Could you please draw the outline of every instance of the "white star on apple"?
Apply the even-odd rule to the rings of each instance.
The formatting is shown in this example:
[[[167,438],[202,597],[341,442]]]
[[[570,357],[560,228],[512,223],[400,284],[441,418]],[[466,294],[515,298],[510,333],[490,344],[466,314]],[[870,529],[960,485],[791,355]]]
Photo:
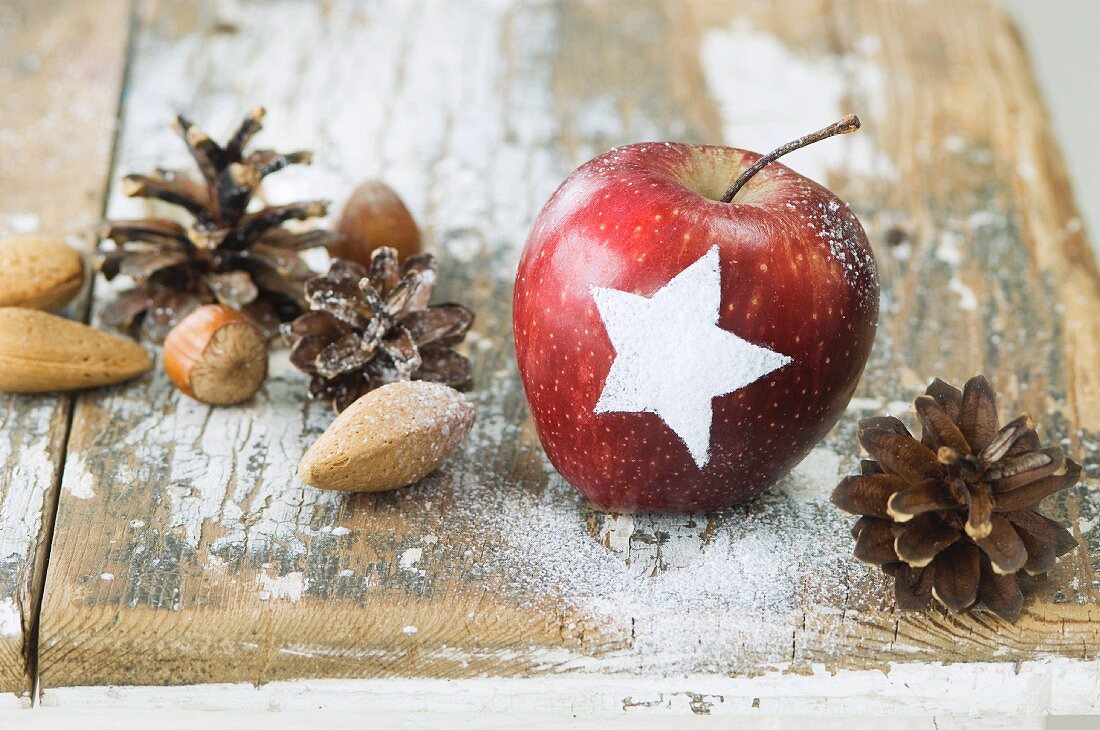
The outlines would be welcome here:
[[[616,354],[594,411],[598,414],[616,412],[647,412],[657,414],[684,443],[700,470],[710,461],[710,434],[713,415],[712,398],[736,391],[792,361],[790,357],[751,343],[718,326],[721,295],[718,246],[713,247],[649,298],[616,289],[592,286],[590,290]]]

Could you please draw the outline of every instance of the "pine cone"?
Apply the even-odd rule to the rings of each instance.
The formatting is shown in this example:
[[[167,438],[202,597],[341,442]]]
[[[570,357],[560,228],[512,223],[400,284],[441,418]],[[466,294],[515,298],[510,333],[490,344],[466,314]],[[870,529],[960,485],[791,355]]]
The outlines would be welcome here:
[[[311,375],[310,396],[329,400],[338,413],[366,392],[390,382],[410,380],[434,381],[461,389],[471,384],[470,362],[451,348],[465,338],[475,315],[460,304],[427,305],[436,279],[435,259],[428,253],[411,256],[399,267],[395,249],[384,247],[373,250],[369,274],[361,265],[335,258],[328,273],[308,280],[304,287],[310,311],[281,328],[292,349],[290,360],[299,369]]]
[[[176,322],[197,306],[216,301],[249,314],[272,335],[279,322],[294,318],[305,308],[301,282],[314,274],[298,255],[303,249],[332,245],[339,236],[324,230],[293,232],[282,227],[288,220],[303,220],[327,214],[326,201],[313,201],[266,207],[248,213],[250,202],[264,177],[291,164],[310,164],[310,152],[277,153],[266,149],[245,154],[244,146],[260,130],[264,110],[259,108],[250,113],[223,148],[186,118],[178,115],[174,125],[187,144],[203,178],[202,183],[182,172],[159,169],[151,175],[126,175],[121,183],[127,196],[158,199],[184,208],[194,218],[186,226],[167,218],[108,221],[99,236],[114,243],[99,259],[99,269],[109,281],[120,273],[131,276],[136,284],[104,309],[101,317],[106,324],[128,330],[140,322],[147,336],[159,342]]]
[[[1078,544],[1067,529],[1031,509],[1046,496],[1077,484],[1082,470],[1057,447],[1042,448],[1031,420],[1024,415],[999,428],[994,392],[983,375],[968,380],[962,392],[937,378],[913,404],[923,429],[918,442],[898,419],[884,416],[860,421],[859,442],[875,460],[863,460],[860,476],[845,477],[832,494],[832,501],[845,512],[863,515],[852,529],[856,558],[881,567],[895,579],[896,601],[903,611],[927,608],[932,597],[954,612],[966,611],[980,600],[999,616],[1014,622],[1022,610],[1023,598],[1016,575],[1019,570],[1031,575],[1044,573]]]

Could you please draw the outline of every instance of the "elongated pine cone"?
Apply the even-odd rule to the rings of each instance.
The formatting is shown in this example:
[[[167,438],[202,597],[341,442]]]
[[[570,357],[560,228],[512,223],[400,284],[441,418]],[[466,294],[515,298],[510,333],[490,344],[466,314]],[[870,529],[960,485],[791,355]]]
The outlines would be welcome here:
[[[159,169],[150,175],[131,174],[123,178],[122,187],[127,196],[155,199],[179,206],[192,217],[186,225],[166,217],[109,221],[101,228],[100,237],[109,241],[97,264],[108,281],[120,274],[131,276],[136,286],[124,292],[100,314],[105,324],[129,330],[140,322],[147,336],[159,342],[185,314],[201,305],[216,302],[249,314],[270,336],[276,332],[278,323],[294,318],[305,309],[302,281],[315,274],[300,257],[301,250],[333,244],[340,236],[327,230],[292,231],[283,226],[290,220],[303,220],[326,215],[326,201],[310,201],[249,209],[263,178],[292,164],[310,164],[312,154],[302,151],[283,154],[268,150],[245,151],[245,146],[262,127],[263,108],[252,111],[224,146],[215,142],[194,123],[179,115],[174,126],[187,145],[202,176],[201,182],[182,172]]]
[[[969,379],[961,391],[937,378],[913,404],[923,430],[919,442],[898,419],[888,416],[861,420],[858,439],[873,459],[862,461],[861,475],[844,478],[832,494],[832,501],[844,512],[862,515],[851,531],[856,540],[855,557],[880,567],[895,579],[896,604],[903,610],[926,609],[933,598],[955,613],[968,610],[980,601],[1001,617],[1015,622],[1024,604],[1016,573],[1021,570],[1030,575],[1043,574],[1078,544],[1066,528],[1038,513],[1033,507],[1052,493],[1076,485],[1082,470],[1057,447],[1042,448],[1033,422],[1024,415],[1000,428],[993,389],[982,375]]]
[[[452,348],[464,339],[475,317],[472,311],[456,303],[428,305],[437,276],[435,260],[430,254],[414,254],[399,265],[396,250],[385,246],[372,251],[369,271],[356,263],[334,259],[327,274],[309,279],[304,288],[310,312],[281,327],[291,349],[291,364],[310,375],[310,397],[327,399],[338,414],[365,393],[390,382],[414,380],[436,381],[461,390],[469,385],[471,378],[470,362]]]

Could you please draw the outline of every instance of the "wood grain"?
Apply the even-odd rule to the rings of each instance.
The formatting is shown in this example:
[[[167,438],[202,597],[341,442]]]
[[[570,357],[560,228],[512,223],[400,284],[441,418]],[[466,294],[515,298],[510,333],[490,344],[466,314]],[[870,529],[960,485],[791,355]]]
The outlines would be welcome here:
[[[88,234],[102,212],[118,97],[122,82],[128,32],[128,1],[98,0],[82,3],[18,1],[0,5],[0,185],[0,236],[27,231],[62,236],[85,248],[92,243]],[[0,692],[27,693],[32,681],[35,626],[71,404],[69,397],[0,395],[0,543]],[[66,312],[81,317],[87,298],[81,296]]]
[[[219,133],[257,102],[269,107],[264,146],[315,148],[315,167],[272,177],[267,198],[342,197],[361,177],[381,175],[406,199],[443,267],[441,298],[459,298],[479,312],[471,342],[480,420],[466,446],[443,470],[412,489],[390,494],[346,496],[308,490],[295,479],[293,466],[331,416],[304,398],[304,380],[277,355],[266,390],[248,407],[213,410],[178,396],[160,371],[129,386],[81,396],[73,419],[42,618],[42,686],[268,681],[296,677],[494,677],[586,672],[658,675],[879,668],[894,663],[1096,659],[1100,640],[1096,571],[1100,550],[1095,499],[1100,388],[1093,368],[1100,317],[1100,280],[1076,219],[1064,172],[1018,38],[1003,14],[980,2],[660,2],[219,4],[193,0],[144,4],[115,177],[132,169],[187,163],[165,123],[180,108]],[[850,414],[791,477],[750,505],[694,518],[604,515],[591,510],[553,474],[538,447],[515,372],[510,341],[511,278],[528,225],[558,182],[577,164],[608,147],[641,139],[676,139],[767,148],[851,110],[861,111],[863,133],[790,159],[853,203],[876,249],[883,278],[883,315],[875,352]],[[1087,482],[1044,507],[1072,524],[1085,546],[1028,588],[1029,604],[1015,627],[987,615],[898,614],[886,579],[850,559],[849,521],[827,503],[829,482],[856,465],[854,426],[859,416],[901,409],[934,375],[958,382],[980,370],[1002,391],[1005,416],[1027,409],[1087,467]],[[143,212],[115,194],[112,214]]]

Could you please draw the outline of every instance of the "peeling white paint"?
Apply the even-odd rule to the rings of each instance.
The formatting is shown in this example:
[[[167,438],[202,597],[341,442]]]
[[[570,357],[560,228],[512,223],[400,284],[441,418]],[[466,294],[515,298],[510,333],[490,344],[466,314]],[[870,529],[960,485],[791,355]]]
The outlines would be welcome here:
[[[976,296],[972,289],[963,282],[957,273],[949,280],[948,286],[950,290],[959,296],[958,308],[967,311],[975,311],[978,306],[978,301]]]
[[[68,461],[62,481],[62,488],[73,497],[84,500],[95,498],[94,483],[94,477],[81,456],[77,454]]]
[[[222,510],[222,516],[227,520],[239,520],[244,514],[244,512],[237,503],[229,499]]]
[[[12,597],[0,598],[0,637],[18,637],[22,636],[22,617],[18,606]]]
[[[912,245],[907,241],[891,248],[891,252],[894,258],[899,261],[908,261],[913,253]]]
[[[960,266],[963,262],[963,247],[966,241],[961,234],[949,230],[945,230],[940,234],[939,243],[936,248],[935,254],[937,259],[952,266]]]
[[[256,576],[256,584],[260,589],[258,594],[261,600],[285,600],[295,603],[299,601],[307,586],[307,582],[302,572],[291,572],[281,576],[271,576],[265,570]]]
[[[204,564],[204,569],[209,572],[224,574],[227,569],[227,563],[220,557],[210,552],[206,557]]]
[[[954,154],[960,154],[966,151],[969,146],[965,138],[956,134],[952,134],[944,137],[942,142],[942,146],[945,151]]]
[[[912,401],[896,400],[887,402],[885,410],[887,414],[899,417],[903,416],[912,412],[913,406]]]
[[[419,547],[416,547],[403,550],[398,562],[398,567],[402,570],[415,570],[422,557],[423,549]]]
[[[626,553],[629,549],[630,539],[634,532],[634,520],[631,515],[625,514],[623,515],[610,515],[604,519],[599,538],[603,542],[612,550],[616,552]]]
[[[863,42],[859,53],[846,56],[804,54],[789,47],[772,34],[756,30],[743,18],[738,18],[730,27],[708,30],[703,40],[699,56],[711,97],[719,103],[723,124],[723,143],[762,154],[855,110],[847,107],[854,96],[866,106],[858,110],[865,121],[884,118],[886,78],[882,67],[875,59],[882,47]],[[802,149],[784,158],[784,164],[819,183],[828,184],[830,171],[843,171],[850,175],[878,178],[896,176],[891,162],[875,147],[872,136],[855,134]]]
[[[0,413],[0,431],[21,434],[21,439],[6,438],[0,439],[0,473],[6,475],[0,486],[0,561],[18,565],[28,558],[38,538],[41,525],[43,498],[54,479],[54,465],[50,452],[50,414],[56,404],[55,400],[49,399],[22,415],[21,422],[31,425],[26,429],[20,424],[10,423],[8,419],[16,414]]]

